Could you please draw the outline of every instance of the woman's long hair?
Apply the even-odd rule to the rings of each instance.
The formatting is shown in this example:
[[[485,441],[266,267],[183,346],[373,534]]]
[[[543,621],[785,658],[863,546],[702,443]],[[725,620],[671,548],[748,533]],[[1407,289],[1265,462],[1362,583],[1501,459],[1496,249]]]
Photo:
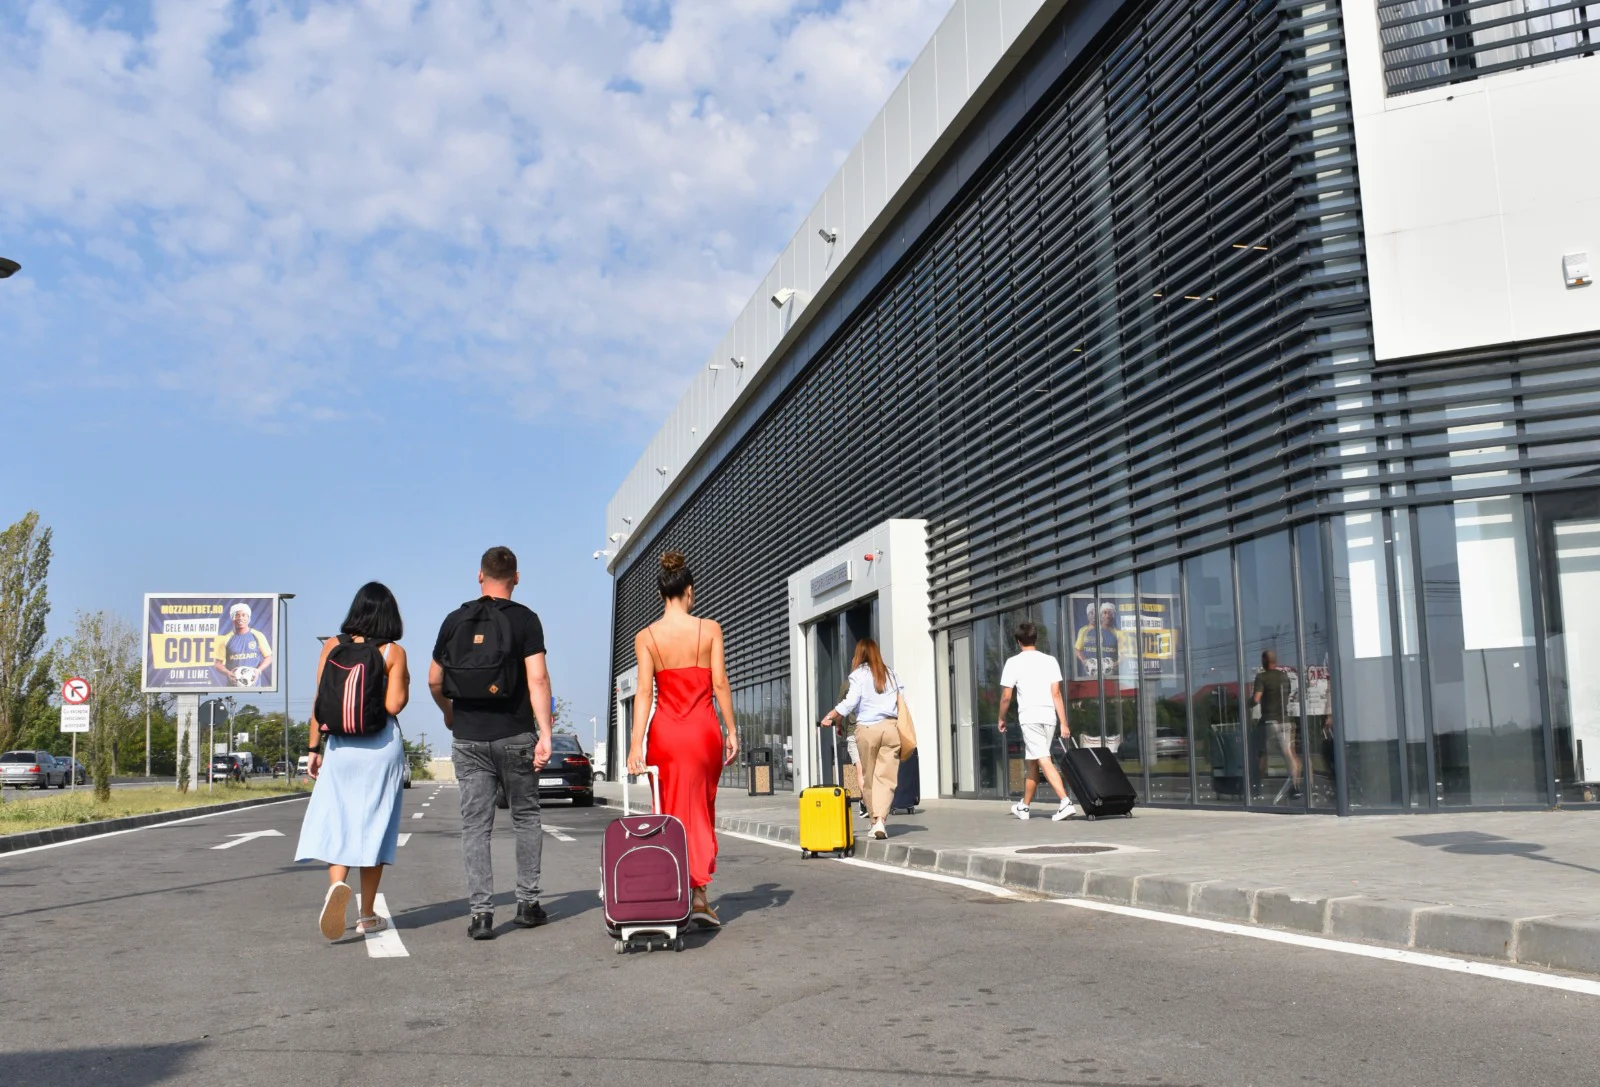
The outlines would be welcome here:
[[[363,637],[373,642],[386,643],[398,641],[403,635],[403,625],[397,602],[391,591],[384,584],[374,581],[364,585],[357,591],[340,631],[344,634]]]
[[[888,670],[884,662],[878,645],[873,639],[863,638],[856,643],[851,666],[852,671],[860,667],[865,663],[869,666],[874,678],[876,691],[880,693],[885,691],[888,680]]]

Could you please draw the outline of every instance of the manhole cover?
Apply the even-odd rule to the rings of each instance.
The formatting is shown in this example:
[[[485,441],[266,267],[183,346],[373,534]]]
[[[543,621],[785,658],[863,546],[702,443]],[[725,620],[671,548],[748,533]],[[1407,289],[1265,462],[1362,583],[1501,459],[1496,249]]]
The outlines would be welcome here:
[[[1043,846],[1028,847],[1015,850],[1020,854],[1078,855],[1102,853],[1114,851],[1115,847],[1106,845],[1045,845]]]

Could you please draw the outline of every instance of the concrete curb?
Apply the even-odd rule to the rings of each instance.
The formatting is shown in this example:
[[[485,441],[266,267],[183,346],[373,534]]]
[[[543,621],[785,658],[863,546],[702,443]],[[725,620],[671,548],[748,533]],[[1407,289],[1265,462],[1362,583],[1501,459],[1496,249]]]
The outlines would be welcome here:
[[[302,799],[310,795],[303,793],[259,798],[85,823],[0,836],[0,853],[82,839],[164,823],[183,821],[194,817]]]
[[[1028,892],[1095,899],[1116,904],[1351,941],[1600,975],[1600,915],[1508,916],[1477,908],[1362,896],[1326,896],[1278,886],[1243,886],[1222,880],[1161,872],[1133,873],[1096,868],[1091,857],[1049,862],[990,851],[958,848],[936,849],[901,841],[858,839],[856,855],[877,863],[973,879]],[[789,844],[797,841],[795,826],[719,816],[718,828]]]

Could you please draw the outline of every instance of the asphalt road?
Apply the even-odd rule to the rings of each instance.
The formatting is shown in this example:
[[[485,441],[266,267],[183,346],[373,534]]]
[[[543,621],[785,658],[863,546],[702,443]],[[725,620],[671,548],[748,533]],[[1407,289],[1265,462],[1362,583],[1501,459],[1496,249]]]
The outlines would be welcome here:
[[[500,939],[467,941],[454,788],[421,783],[406,794],[405,845],[383,888],[398,938],[325,943],[315,929],[326,873],[290,861],[304,802],[268,806],[0,859],[0,1082],[10,1085],[319,1084],[802,1084],[999,1083],[1096,1085],[1389,1084],[1447,1085],[1586,1082],[1600,1062],[1600,999],[1081,910],[1044,900],[1020,900],[830,861],[808,861],[775,846],[725,837],[718,900],[727,927],[678,953],[614,955],[598,910],[598,835],[613,812],[548,804],[545,895],[554,923],[530,932],[509,926],[513,869],[509,833],[496,837]],[[280,831],[217,851],[243,833]]]

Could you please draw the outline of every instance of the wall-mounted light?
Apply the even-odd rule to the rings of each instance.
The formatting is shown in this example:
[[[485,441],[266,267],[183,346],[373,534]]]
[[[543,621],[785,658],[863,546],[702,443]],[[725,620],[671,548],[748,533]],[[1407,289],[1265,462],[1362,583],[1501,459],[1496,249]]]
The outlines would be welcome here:
[[[835,244],[839,238],[839,231],[834,228],[825,228],[818,229],[818,235],[828,244]]]
[[[798,296],[803,304],[809,300],[810,296],[804,292],[785,287],[780,289],[772,295],[770,300],[775,307],[781,309]]]
[[[711,371],[719,371],[723,368],[719,364],[715,363],[708,364],[708,369]]]
[[[613,533],[608,535],[608,541],[614,544],[619,542],[626,537],[627,533]]]

